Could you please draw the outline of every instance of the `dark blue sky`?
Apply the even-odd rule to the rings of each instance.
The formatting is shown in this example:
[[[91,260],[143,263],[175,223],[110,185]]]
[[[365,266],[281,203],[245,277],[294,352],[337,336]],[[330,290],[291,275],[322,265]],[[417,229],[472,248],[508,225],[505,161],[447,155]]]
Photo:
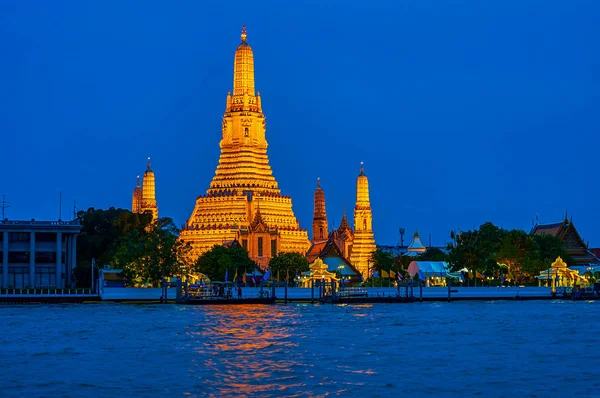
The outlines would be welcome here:
[[[147,156],[151,156],[156,174],[160,215],[173,217],[179,226],[191,215],[196,197],[206,191],[218,161],[221,120],[228,91],[232,89],[233,58],[242,25],[248,25],[248,40],[255,53],[256,85],[263,99],[271,164],[283,193],[292,196],[295,213],[304,229],[311,226],[315,178],[322,177],[330,223],[339,224],[343,208],[351,215],[360,160],[370,181],[376,243],[391,244],[398,242],[398,227],[405,227],[409,238],[417,228],[426,242],[431,232],[434,244],[444,244],[452,228],[470,229],[488,220],[508,228],[529,229],[537,212],[542,222],[560,221],[568,208],[584,239],[600,247],[598,157],[600,121],[600,1],[457,1],[425,0],[380,2],[316,1],[289,2],[285,1],[101,1],[0,1],[0,129],[1,137],[0,190],[12,204],[6,215],[13,219],[57,219],[59,191],[63,193],[63,219],[72,213],[73,199],[80,208],[130,207],[136,175],[143,172]]]

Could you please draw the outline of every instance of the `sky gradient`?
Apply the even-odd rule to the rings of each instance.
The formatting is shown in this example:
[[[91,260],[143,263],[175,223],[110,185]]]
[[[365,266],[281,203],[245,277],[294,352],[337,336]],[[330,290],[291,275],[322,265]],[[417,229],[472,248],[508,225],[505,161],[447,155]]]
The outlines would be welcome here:
[[[471,229],[487,221],[509,228],[530,229],[537,212],[541,222],[561,221],[568,210],[582,236],[593,247],[600,247],[598,161],[600,122],[600,1],[435,1],[431,0],[354,2],[342,1],[227,1],[102,1],[0,1],[0,132],[2,139],[0,190],[11,204],[5,215],[11,219],[58,219],[59,191],[63,199],[63,219],[71,219],[74,199],[78,209],[118,207],[129,208],[137,174],[143,173],[148,155],[152,157],[160,216],[170,216],[181,226],[191,215],[197,195],[204,194],[217,166],[222,119],[227,92],[232,89],[233,58],[243,23],[248,27],[248,42],[254,50],[256,86],[266,115],[270,162],[283,194],[292,196],[294,210],[302,228],[311,229],[314,190],[319,176],[325,191],[329,224],[339,225],[343,210],[352,215],[359,164],[363,160],[370,185],[376,243],[397,244],[399,227],[405,227],[408,241],[417,228],[425,243],[445,244],[452,228]]]

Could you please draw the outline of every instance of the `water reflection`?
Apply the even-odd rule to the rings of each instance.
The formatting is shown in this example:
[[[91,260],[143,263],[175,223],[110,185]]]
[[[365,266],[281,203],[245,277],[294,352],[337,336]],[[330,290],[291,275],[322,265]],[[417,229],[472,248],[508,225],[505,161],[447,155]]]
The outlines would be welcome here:
[[[292,330],[297,323],[293,315],[284,313],[285,308],[278,306],[213,306],[211,307],[198,307],[194,310],[202,312],[201,322],[188,327],[187,334],[193,338],[195,355],[192,361],[191,373],[197,374],[201,377],[208,371],[212,376],[204,380],[207,388],[218,396],[251,395],[277,391],[283,393],[303,385],[295,374],[294,367],[301,367],[291,351],[299,344],[292,339]]]
[[[88,396],[101,397],[128,396],[316,396],[337,395],[360,396],[398,396],[408,393],[418,396],[508,395],[555,396],[562,392],[570,396],[589,396],[600,389],[598,376],[600,336],[596,321],[600,316],[600,303],[551,301],[529,302],[493,302],[417,303],[409,305],[328,305],[226,306],[222,307],[159,305],[0,306],[0,324],[5,325],[0,336],[0,389],[2,396]]]

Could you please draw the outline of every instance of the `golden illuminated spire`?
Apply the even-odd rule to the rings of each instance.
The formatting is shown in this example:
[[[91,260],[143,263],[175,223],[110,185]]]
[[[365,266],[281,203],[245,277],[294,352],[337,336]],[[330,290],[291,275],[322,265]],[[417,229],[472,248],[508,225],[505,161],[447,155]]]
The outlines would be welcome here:
[[[141,212],[150,211],[153,216],[153,221],[156,221],[158,218],[158,211],[156,199],[155,186],[155,177],[154,173],[151,169],[150,157],[148,157],[147,170],[145,171],[142,185],[142,189]]]
[[[233,92],[227,94],[225,113],[222,120],[222,138],[219,145],[221,152],[215,174],[205,195],[198,197],[192,214],[180,236],[183,241],[189,242],[192,248],[190,255],[192,260],[225,240],[238,240],[249,253],[251,259],[264,269],[268,266],[270,258],[281,252],[306,253],[310,246],[307,231],[300,228],[293,211],[291,197],[282,195],[272,171],[267,154],[266,125],[260,94],[255,95],[253,50],[247,42],[246,28],[242,27],[241,42],[235,51]]]
[[[141,213],[142,195],[142,188],[140,184],[140,177],[138,174],[137,179],[137,184],[135,188],[134,189],[132,197],[132,212],[135,213]]]
[[[362,161],[360,164],[360,173],[357,179],[356,195],[357,199],[356,204],[357,206],[370,207],[369,190],[368,179],[364,172],[364,165]]]
[[[254,77],[254,64],[252,48],[246,42],[247,35],[246,34],[246,27],[243,25],[241,37],[242,41],[236,50],[234,62],[234,84],[233,95],[234,97],[247,95],[253,97],[255,96]]]
[[[372,213],[370,204],[368,178],[364,173],[364,165],[361,161],[359,175],[357,179],[356,194],[356,203],[354,211],[354,240],[350,257],[350,261],[361,273],[366,279],[369,269],[369,262],[372,254],[376,249],[372,225]]]

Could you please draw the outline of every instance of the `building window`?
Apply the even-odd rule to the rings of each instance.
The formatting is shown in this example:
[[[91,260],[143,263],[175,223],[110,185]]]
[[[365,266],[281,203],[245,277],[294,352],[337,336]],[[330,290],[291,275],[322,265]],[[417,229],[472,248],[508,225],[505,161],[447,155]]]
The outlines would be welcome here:
[[[36,233],[35,236],[36,242],[56,242],[57,237],[57,233],[41,232],[40,233]]]
[[[7,281],[9,288],[26,288],[30,287],[29,278],[30,274],[29,273],[29,267],[9,267],[8,270]]]
[[[250,128],[246,127],[244,129],[244,135],[245,137],[249,137],[249,129]]]
[[[30,233],[26,232],[10,232],[9,235],[9,242],[29,242],[30,238]]]
[[[29,252],[27,251],[9,251],[8,254],[8,263],[11,264],[18,264],[29,263]]]
[[[271,241],[271,256],[273,257],[277,256],[277,241],[278,240],[274,239],[272,240]]]
[[[245,250],[248,251],[248,240],[246,239],[242,239],[242,245]]]
[[[35,263],[38,264],[56,264],[56,252],[37,252],[36,250],[35,255]]]
[[[262,237],[258,237],[258,257],[262,257],[263,255],[263,239]]]
[[[46,267],[36,267],[35,272],[35,287],[56,287],[56,268]]]

